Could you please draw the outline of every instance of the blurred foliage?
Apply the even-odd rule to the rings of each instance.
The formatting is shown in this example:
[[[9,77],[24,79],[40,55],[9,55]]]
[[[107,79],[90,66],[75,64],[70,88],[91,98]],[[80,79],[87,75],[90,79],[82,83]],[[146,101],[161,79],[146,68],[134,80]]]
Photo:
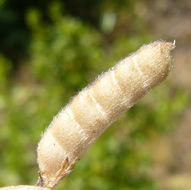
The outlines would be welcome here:
[[[145,24],[145,19],[139,9],[144,9],[144,1],[122,0],[85,1],[72,0],[58,1],[34,1],[30,0],[26,1],[0,0],[0,38],[1,42],[0,47],[0,152],[0,186],[23,184],[33,184],[37,181],[36,147],[42,133],[51,121],[53,116],[69,101],[70,97],[94,79],[96,75],[112,66],[115,62],[138,48],[143,43],[153,40]],[[130,190],[150,190],[160,188],[157,182],[150,174],[152,167],[152,158],[146,146],[156,138],[171,131],[176,125],[180,114],[187,104],[187,97],[183,90],[177,89],[169,89],[167,81],[152,92],[140,103],[135,106],[124,115],[108,129],[86,153],[73,171],[58,188],[71,190],[92,189],[107,190],[111,189]]]

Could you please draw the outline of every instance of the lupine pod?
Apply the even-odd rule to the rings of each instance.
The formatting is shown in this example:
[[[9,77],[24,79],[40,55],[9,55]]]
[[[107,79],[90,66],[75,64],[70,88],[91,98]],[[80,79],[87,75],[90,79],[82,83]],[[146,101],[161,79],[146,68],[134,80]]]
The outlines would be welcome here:
[[[11,186],[0,188],[0,190],[52,190],[50,189],[37,186],[22,185],[18,185],[20,186]]]
[[[107,72],[101,75],[90,85],[77,94],[68,105],[67,105],[57,114],[44,134],[38,146],[38,150],[39,178],[38,184],[42,186],[54,188],[61,180],[63,178],[70,173],[74,165],[81,155],[105,130],[113,122],[123,113],[131,107],[144,95],[166,78],[171,68],[172,58],[170,54],[171,50],[175,48],[175,43],[161,41],[157,41],[143,46],[140,49],[128,57],[122,60]]]

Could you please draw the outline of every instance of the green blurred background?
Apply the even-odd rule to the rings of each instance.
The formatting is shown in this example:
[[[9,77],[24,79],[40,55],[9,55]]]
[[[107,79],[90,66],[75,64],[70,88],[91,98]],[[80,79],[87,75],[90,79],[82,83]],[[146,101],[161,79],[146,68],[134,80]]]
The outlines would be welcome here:
[[[191,25],[190,21],[191,15],[191,0],[162,0],[158,1],[148,0],[59,0],[25,0],[0,0],[0,186],[24,184],[35,184],[37,180],[36,148],[41,135],[56,113],[81,89],[94,79],[97,75],[111,67],[119,60],[135,50],[145,43],[159,39],[172,41],[177,39],[177,49],[173,52],[175,61],[173,71],[165,82],[150,93],[126,113],[105,132],[88,150],[78,163],[72,173],[58,186],[58,190],[108,190],[112,189],[123,190],[184,190],[191,189],[190,179],[191,175],[191,127],[191,103],[190,99],[191,87]]]

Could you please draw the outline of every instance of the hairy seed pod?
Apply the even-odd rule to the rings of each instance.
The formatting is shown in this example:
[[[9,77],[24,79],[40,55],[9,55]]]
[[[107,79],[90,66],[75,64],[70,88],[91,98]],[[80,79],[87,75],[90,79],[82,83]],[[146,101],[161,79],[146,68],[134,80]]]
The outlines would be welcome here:
[[[162,81],[168,74],[171,68],[172,59],[170,54],[171,50],[175,48],[175,43],[173,43],[162,41],[158,41],[142,46],[140,49],[128,57],[122,60],[107,72],[106,72],[101,75],[90,85],[77,94],[68,105],[67,105],[57,114],[44,134],[38,146],[38,162],[40,170],[38,184],[42,186],[54,188],[72,169],[74,165],[81,155],[105,130],[113,122],[123,113],[131,107],[143,96]]]
[[[11,186],[0,188],[0,190],[49,190],[51,189],[36,186],[22,185],[18,185],[20,186]]]

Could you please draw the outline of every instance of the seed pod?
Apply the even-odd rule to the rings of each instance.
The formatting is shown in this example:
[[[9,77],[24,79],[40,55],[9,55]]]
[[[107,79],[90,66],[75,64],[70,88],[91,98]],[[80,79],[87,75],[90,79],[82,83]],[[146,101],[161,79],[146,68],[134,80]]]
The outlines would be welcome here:
[[[0,188],[0,190],[49,190],[51,189],[36,186],[22,185],[18,185],[20,186],[12,186]]]
[[[123,113],[131,107],[143,96],[150,90],[160,83],[168,74],[172,65],[172,59],[170,54],[171,50],[175,48],[175,43],[160,41],[142,46],[137,52],[122,60],[116,65],[108,71],[98,77],[97,80],[77,94],[68,105],[65,106],[56,116],[53,120],[43,136],[38,146],[38,162],[40,170],[38,184],[42,186],[54,188],[61,180],[63,178],[70,173],[74,165],[81,155],[105,130],[113,122]]]

